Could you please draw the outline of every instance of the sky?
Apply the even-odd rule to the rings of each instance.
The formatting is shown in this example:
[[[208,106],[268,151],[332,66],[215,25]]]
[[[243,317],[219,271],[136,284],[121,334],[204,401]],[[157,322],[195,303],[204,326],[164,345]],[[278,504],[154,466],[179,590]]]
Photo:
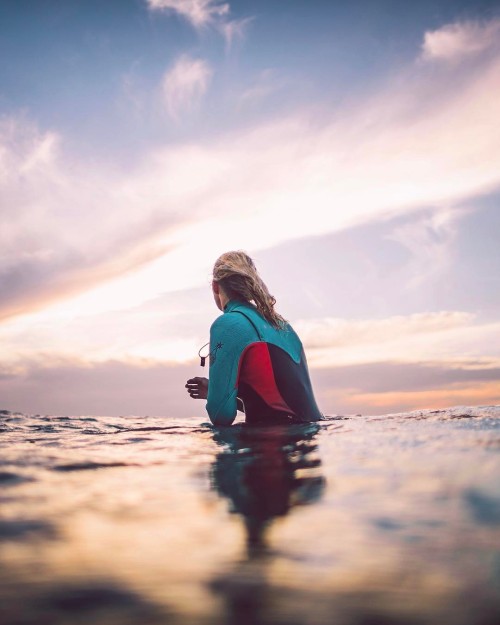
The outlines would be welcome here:
[[[293,324],[304,345],[318,402],[324,414],[378,414],[425,408],[500,403],[500,5],[499,1],[428,0],[412,3],[389,0],[287,0],[106,0],[0,0],[0,408],[40,414],[66,414],[207,416],[202,402],[189,399],[184,388],[186,378],[205,374],[196,355],[218,314],[210,290],[212,264],[223,251],[245,249],[254,259],[283,316]]]

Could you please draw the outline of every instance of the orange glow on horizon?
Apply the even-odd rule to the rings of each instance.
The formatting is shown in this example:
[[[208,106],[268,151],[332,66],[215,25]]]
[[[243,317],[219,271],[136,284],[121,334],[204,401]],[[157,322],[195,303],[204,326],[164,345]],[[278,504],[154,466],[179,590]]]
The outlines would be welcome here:
[[[343,400],[357,410],[360,406],[379,408],[385,412],[390,411],[406,411],[422,409],[445,408],[456,405],[496,405],[500,403],[500,382],[482,382],[465,387],[459,384],[453,384],[445,388],[410,391],[359,393],[355,391],[347,397],[343,397]]]

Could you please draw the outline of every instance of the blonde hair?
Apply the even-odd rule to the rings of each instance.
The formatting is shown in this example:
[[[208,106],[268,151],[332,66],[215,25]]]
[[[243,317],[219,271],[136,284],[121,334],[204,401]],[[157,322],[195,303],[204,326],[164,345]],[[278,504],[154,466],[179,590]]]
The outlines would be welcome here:
[[[276,299],[269,292],[268,288],[258,274],[254,261],[244,251],[231,251],[223,254],[216,260],[213,270],[213,278],[223,289],[227,296],[231,299],[254,302],[258,310],[270,324],[276,328],[281,328],[286,324],[286,320],[274,310]]]

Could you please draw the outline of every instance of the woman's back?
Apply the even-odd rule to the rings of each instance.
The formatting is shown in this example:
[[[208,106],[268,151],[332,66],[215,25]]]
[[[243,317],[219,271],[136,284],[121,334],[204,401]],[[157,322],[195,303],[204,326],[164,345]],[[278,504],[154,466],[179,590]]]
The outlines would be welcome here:
[[[315,401],[304,351],[299,338],[290,325],[285,323],[276,328],[250,303],[231,300],[225,305],[224,312],[212,325],[210,337],[210,374],[208,392],[207,410],[213,423],[230,424],[236,415],[236,403],[237,397],[243,400],[247,422],[257,423],[281,420],[318,421],[322,416]]]
[[[210,379],[197,377],[188,380],[185,386],[193,399],[207,399],[206,409],[212,422],[217,425],[231,425],[236,415],[237,409],[244,410],[247,423],[268,423],[298,421],[304,422],[319,421],[322,417],[315,400],[304,352],[300,339],[289,324],[275,309],[276,300],[258,273],[254,262],[244,251],[231,251],[223,254],[216,260],[213,270],[212,291],[216,307],[223,312],[212,325],[210,331]]]

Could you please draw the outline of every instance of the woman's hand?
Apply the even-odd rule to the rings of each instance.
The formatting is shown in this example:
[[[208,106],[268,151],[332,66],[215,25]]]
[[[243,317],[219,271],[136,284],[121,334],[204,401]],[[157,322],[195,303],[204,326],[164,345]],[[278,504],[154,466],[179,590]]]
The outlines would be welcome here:
[[[185,386],[190,397],[197,399],[206,399],[208,392],[208,379],[203,377],[195,377],[188,380]]]

